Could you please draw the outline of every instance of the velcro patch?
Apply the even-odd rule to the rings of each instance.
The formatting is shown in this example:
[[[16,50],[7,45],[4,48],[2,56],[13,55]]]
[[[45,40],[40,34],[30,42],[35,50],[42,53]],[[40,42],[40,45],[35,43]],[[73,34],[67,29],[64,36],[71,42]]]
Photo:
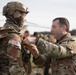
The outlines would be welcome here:
[[[15,40],[11,40],[10,39],[9,44],[15,45],[13,46],[19,46],[17,47],[21,48],[21,44],[17,41]]]

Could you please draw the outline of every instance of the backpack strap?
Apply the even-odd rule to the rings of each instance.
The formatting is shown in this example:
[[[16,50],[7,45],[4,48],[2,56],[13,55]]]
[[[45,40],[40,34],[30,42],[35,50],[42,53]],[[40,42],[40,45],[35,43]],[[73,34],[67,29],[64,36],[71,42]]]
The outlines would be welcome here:
[[[12,33],[21,34],[17,32],[13,29],[8,29],[0,28],[0,38],[3,38],[7,36],[11,33]]]

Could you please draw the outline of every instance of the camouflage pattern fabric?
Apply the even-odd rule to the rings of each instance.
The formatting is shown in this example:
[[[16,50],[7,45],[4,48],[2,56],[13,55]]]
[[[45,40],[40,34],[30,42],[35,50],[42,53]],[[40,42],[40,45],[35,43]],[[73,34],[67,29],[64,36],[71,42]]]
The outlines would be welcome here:
[[[1,38],[0,41],[1,45],[0,43],[0,75],[27,75],[24,68],[22,60],[21,48],[21,44],[22,40],[19,34],[19,31],[17,30],[20,30],[18,27],[13,25],[9,23],[4,23],[6,24],[2,27],[5,29],[7,29],[8,29],[8,30],[9,31],[9,32],[8,33],[7,31],[7,30],[6,31],[7,33],[8,35],[8,36]],[[10,31],[9,30],[11,29],[13,29],[13,31]]]
[[[39,66],[39,65],[41,66],[48,65],[50,63],[50,59],[51,61],[52,75],[76,75],[76,38],[71,37],[70,33],[69,35],[68,33],[63,39],[56,44],[53,44],[40,39],[39,40],[37,44],[38,49],[42,51],[43,50],[47,52],[42,54],[39,56],[39,58],[33,60],[35,64]]]

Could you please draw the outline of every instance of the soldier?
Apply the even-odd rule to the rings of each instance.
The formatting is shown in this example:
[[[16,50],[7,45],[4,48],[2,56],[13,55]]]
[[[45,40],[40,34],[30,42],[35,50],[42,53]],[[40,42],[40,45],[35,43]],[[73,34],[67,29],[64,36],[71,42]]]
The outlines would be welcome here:
[[[25,42],[27,45],[27,46],[33,55],[34,56],[34,60],[33,60],[36,65],[42,65],[40,66],[48,65],[50,63],[50,59],[51,61],[52,75],[76,75],[76,40],[75,36],[74,38],[70,35],[69,30],[69,22],[66,18],[62,17],[57,17],[59,18],[55,18],[52,22],[52,27],[51,32],[53,36],[57,39],[57,43],[56,44],[50,43],[40,39],[33,39],[33,37],[30,41],[30,38],[27,38],[25,41]],[[38,50],[39,50],[42,49],[47,51],[47,52],[43,54],[40,54]],[[35,47],[32,43],[36,44],[36,45]]]
[[[1,42],[0,47],[0,75],[26,75],[22,60],[21,50],[21,46],[22,40],[20,36],[20,32],[19,34],[21,27],[22,29],[23,24],[25,21],[25,17],[28,12],[27,9],[27,7],[22,4],[23,3],[17,2],[11,1],[13,2],[8,2],[3,8],[3,14],[6,18],[6,22],[2,28],[1,27],[0,36],[0,44]]]
[[[34,32],[33,35],[34,37],[39,38],[40,38],[40,33],[36,32]]]
[[[30,75],[32,70],[31,63],[31,52],[27,49],[25,45],[23,43],[22,48],[22,55],[23,59],[22,57],[23,61],[24,67],[27,74],[28,75]],[[23,38],[23,40],[27,38],[29,35],[30,37],[30,33],[27,29],[24,33]]]
[[[31,35],[30,34],[28,30],[27,30],[24,32],[23,39],[27,39],[25,38]]]

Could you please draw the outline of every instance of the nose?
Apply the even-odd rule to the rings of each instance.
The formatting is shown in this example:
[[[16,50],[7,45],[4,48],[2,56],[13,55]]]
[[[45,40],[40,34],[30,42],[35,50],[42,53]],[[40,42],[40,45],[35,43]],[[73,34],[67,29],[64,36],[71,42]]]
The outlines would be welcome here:
[[[24,17],[24,22],[26,22],[26,17]]]

